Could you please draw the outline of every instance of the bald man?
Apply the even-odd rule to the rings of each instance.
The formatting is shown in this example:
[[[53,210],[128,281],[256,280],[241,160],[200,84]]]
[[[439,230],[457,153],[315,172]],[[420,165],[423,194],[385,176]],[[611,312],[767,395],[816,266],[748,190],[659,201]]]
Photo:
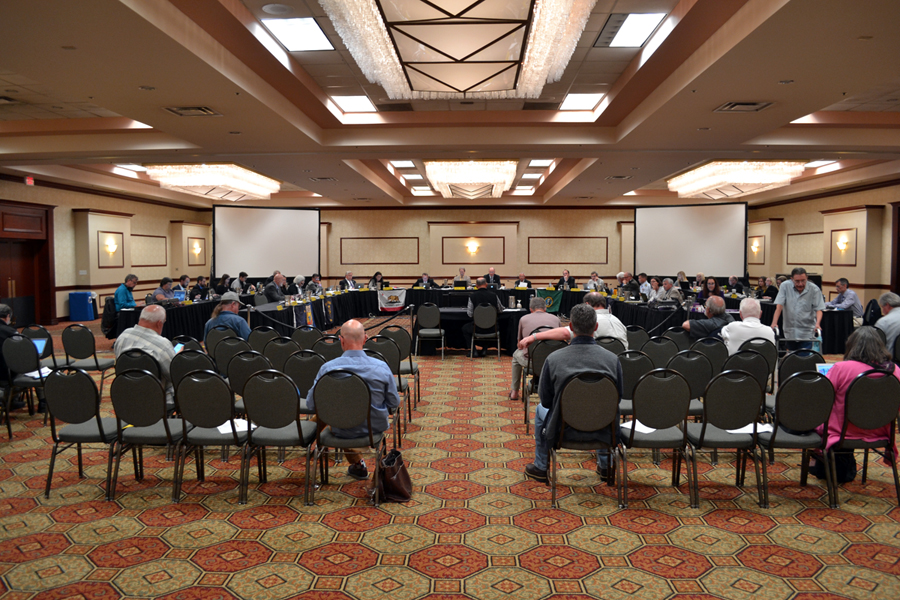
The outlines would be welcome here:
[[[367,337],[363,325],[355,320],[349,320],[341,326],[340,339],[343,352],[341,357],[331,360],[321,367],[311,388],[306,396],[307,405],[311,410],[315,410],[315,402],[313,394],[316,384],[321,377],[334,370],[347,370],[360,376],[368,385],[370,391],[371,409],[371,424],[374,433],[382,433],[389,428],[389,409],[397,408],[400,402],[395,381],[389,367],[381,360],[367,355],[363,349]],[[344,451],[349,464],[348,475],[359,480],[367,479],[368,475],[367,467],[360,455],[366,448],[357,448]],[[368,437],[369,430],[365,423],[351,429],[331,428],[332,434],[340,438],[353,438]]]
[[[114,350],[116,358],[128,350],[140,349],[152,356],[159,364],[162,377],[161,381],[166,391],[167,406],[174,409],[174,391],[170,375],[170,364],[176,353],[170,340],[161,335],[166,319],[166,311],[161,305],[147,305],[140,313],[138,324],[125,330],[115,341]]]

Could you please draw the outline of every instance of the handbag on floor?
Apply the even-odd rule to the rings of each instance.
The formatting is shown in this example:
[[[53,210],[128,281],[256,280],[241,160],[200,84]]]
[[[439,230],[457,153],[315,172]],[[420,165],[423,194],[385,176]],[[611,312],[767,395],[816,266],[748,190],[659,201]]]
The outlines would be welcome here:
[[[854,480],[857,474],[857,465],[854,453],[852,450],[835,451],[835,462],[837,483],[846,483]],[[811,462],[809,472],[820,480],[826,479],[825,469],[826,467],[825,461],[821,454],[814,452]]]
[[[400,450],[392,448],[382,460],[380,477],[378,483],[378,493],[380,501],[401,503],[411,500],[412,488],[411,480]]]

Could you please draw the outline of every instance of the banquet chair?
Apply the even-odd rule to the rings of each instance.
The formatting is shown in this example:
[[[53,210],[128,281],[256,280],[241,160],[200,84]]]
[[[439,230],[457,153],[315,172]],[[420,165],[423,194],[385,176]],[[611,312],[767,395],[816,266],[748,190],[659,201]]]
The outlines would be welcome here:
[[[721,339],[712,337],[706,337],[698,340],[693,343],[690,349],[700,352],[708,358],[713,368],[713,376],[717,375],[722,372],[725,363],[729,356],[727,347]]]
[[[412,360],[412,342],[410,333],[404,327],[397,325],[392,325],[382,329],[380,335],[388,337],[396,343],[400,349],[401,355],[401,364],[400,371],[401,375],[414,376],[415,387],[414,406],[418,405],[420,390],[420,374],[418,362]]]
[[[62,340],[66,356],[67,366],[77,369],[82,369],[89,372],[96,371],[101,373],[99,393],[102,398],[104,381],[107,376],[106,372],[114,367],[115,360],[111,358],[100,359],[96,353],[95,335],[85,326],[81,324],[72,324],[64,329],[62,333]]]
[[[203,346],[199,341],[192,337],[188,335],[183,334],[175,336],[172,340],[173,346],[180,343],[184,345],[184,349],[189,350],[194,350],[203,351]]]
[[[293,340],[300,346],[300,349],[307,350],[311,349],[317,340],[323,337],[324,334],[318,329],[315,327],[306,325],[298,328],[292,333],[291,338]]]
[[[603,336],[595,340],[598,345],[618,356],[619,355],[626,351],[625,345],[619,339],[608,336]]]
[[[665,368],[671,358],[679,351],[676,342],[668,338],[660,337],[652,337],[639,349],[643,352],[652,360],[655,368]]]
[[[32,324],[21,329],[20,334],[31,339],[46,339],[44,348],[40,356],[42,367],[54,368],[61,368],[68,365],[68,361],[61,357],[55,357],[52,335],[42,326],[38,324]]]
[[[176,391],[179,383],[189,372],[200,370],[206,370],[215,371],[215,364],[212,358],[204,352],[184,349],[173,358],[170,364],[170,376],[173,387]]]
[[[305,414],[313,414],[306,404],[306,398],[312,386],[319,371],[326,361],[322,356],[310,350],[300,350],[291,355],[286,361],[282,370],[295,384],[301,399],[300,413]]]
[[[493,340],[496,345],[498,361],[500,359],[501,349],[498,315],[496,307],[488,304],[481,304],[475,307],[473,315],[474,328],[470,348],[470,358],[474,357],[474,349],[477,341],[484,341]]]
[[[281,336],[268,341],[262,352],[271,363],[272,367],[276,370],[282,371],[285,362],[289,356],[302,349],[300,344],[291,338]]]
[[[271,326],[258,326],[251,331],[247,341],[250,345],[251,349],[262,354],[267,343],[271,340],[280,336]]]
[[[324,357],[327,362],[341,356],[343,352],[339,336],[335,335],[325,335],[314,343],[312,350]]]
[[[221,340],[230,337],[238,337],[236,332],[230,328],[224,325],[218,325],[210,329],[205,338],[204,345],[207,353],[214,358],[215,354],[215,347]]]
[[[531,375],[531,380],[524,383],[522,396],[524,412],[524,421],[526,432],[529,433],[530,421],[530,397],[532,393],[538,393],[538,384],[539,376],[543,369],[544,362],[551,353],[567,346],[567,343],[559,340],[550,340],[544,339],[537,342],[529,347],[528,367],[527,373]],[[523,379],[526,377],[524,369],[523,371]]]
[[[769,366],[769,374],[765,388],[767,393],[772,393],[774,390],[775,372],[777,367],[778,355],[777,347],[770,341],[764,338],[751,338],[742,343],[739,350],[754,350],[763,355]]]
[[[703,354],[695,350],[684,350],[675,355],[667,364],[667,368],[675,371],[682,375],[689,384],[691,401],[688,411],[688,416],[697,417],[702,415],[703,410],[701,398],[713,376],[713,368],[708,358]]]
[[[637,325],[626,325],[626,333],[628,341],[628,346],[629,350],[640,350],[644,343],[651,338],[644,328]]]
[[[240,352],[249,351],[251,348],[248,342],[238,337],[230,337],[220,340],[215,346],[215,352],[213,356],[215,361],[218,373],[224,377],[227,377],[229,364],[232,358]]]
[[[633,414],[633,392],[639,380],[647,373],[654,369],[653,361],[645,354],[638,350],[628,350],[618,356],[619,362],[622,368],[623,378],[623,395],[619,403],[619,409],[622,416],[629,416]]]
[[[679,326],[677,327],[670,327],[661,336],[672,340],[677,344],[679,352],[690,348],[691,344],[690,334],[685,330]]]
[[[231,391],[242,398],[235,401],[235,412],[239,414],[245,414],[245,404],[243,400],[243,391],[247,380],[255,373],[259,371],[272,369],[271,363],[265,356],[254,350],[246,350],[238,353],[233,356],[229,363],[227,374],[227,380]]]
[[[416,348],[415,353],[418,357],[421,339],[427,339],[440,340],[441,354],[441,359],[444,360],[445,335],[445,331],[441,326],[441,317],[440,310],[434,303],[425,303],[417,310],[416,323]]]

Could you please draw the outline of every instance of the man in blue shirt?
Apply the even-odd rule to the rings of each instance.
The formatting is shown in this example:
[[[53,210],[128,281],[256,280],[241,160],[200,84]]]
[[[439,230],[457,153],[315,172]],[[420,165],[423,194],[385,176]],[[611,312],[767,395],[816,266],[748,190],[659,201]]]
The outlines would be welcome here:
[[[238,314],[241,305],[239,295],[234,292],[226,292],[221,298],[220,302],[213,311],[210,320],[205,324],[204,333],[205,340],[210,330],[217,326],[222,325],[230,328],[234,331],[242,338],[248,340],[250,333],[250,329],[245,319],[241,318]]]
[[[132,273],[126,276],[124,283],[118,287],[114,294],[115,307],[117,312],[125,308],[132,308],[136,307],[132,291],[138,281],[138,277]]]
[[[398,407],[400,402],[396,383],[388,365],[381,360],[367,355],[363,349],[367,337],[363,325],[354,319],[343,324],[340,334],[341,346],[344,352],[341,357],[331,360],[321,367],[306,398],[308,408],[315,411],[315,402],[313,394],[316,384],[321,377],[332,371],[342,369],[358,374],[369,386],[371,403],[371,425],[374,432],[382,433],[389,428],[389,409]],[[348,475],[359,480],[367,479],[368,473],[366,466],[359,453],[365,451],[365,447],[350,451],[344,450],[349,464]],[[369,430],[364,424],[351,429],[332,428],[332,432],[337,438],[355,438],[368,436]]]
[[[849,281],[845,278],[841,278],[836,281],[836,288],[838,295],[833,301],[826,302],[825,306],[837,309],[846,310],[851,310],[853,313],[854,326],[861,326],[864,309],[862,304],[857,294],[853,291],[849,289]]]

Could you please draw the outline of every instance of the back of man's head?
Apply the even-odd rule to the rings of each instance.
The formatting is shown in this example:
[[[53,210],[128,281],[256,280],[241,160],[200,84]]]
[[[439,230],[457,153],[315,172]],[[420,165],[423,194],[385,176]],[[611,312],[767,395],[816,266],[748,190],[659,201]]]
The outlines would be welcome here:
[[[881,295],[878,300],[879,306],[883,307],[888,306],[895,307],[900,306],[900,295],[892,292],[886,292]]]
[[[0,319],[4,320],[12,314],[12,309],[9,305],[5,304],[0,304]]]
[[[584,298],[584,302],[590,306],[595,309],[605,309],[607,306],[607,302],[605,297],[600,294],[596,292],[592,292],[587,294]]]
[[[529,307],[531,312],[537,312],[546,310],[546,304],[544,299],[536,296],[532,296],[529,302]]]
[[[582,336],[593,335],[597,325],[597,318],[596,313],[592,307],[587,304],[581,303],[572,308],[570,315],[570,326],[573,332],[577,336]]]
[[[358,350],[362,349],[365,342],[365,329],[359,321],[351,320],[344,323],[341,328],[340,334],[343,350]]]
[[[150,328],[154,328],[159,323],[164,323],[166,319],[166,311],[161,305],[149,305],[144,307],[139,316],[139,325]]]
[[[485,278],[483,277],[479,277],[476,281],[476,287],[481,288],[482,288],[486,287],[487,283]]]
[[[758,300],[751,298],[744,298],[740,304],[740,313],[743,318],[751,317],[755,318],[759,318],[761,314],[761,308]]]
[[[712,296],[706,300],[706,307],[708,316],[712,317],[715,316],[719,316],[725,313],[725,304],[724,299],[718,296]]]

